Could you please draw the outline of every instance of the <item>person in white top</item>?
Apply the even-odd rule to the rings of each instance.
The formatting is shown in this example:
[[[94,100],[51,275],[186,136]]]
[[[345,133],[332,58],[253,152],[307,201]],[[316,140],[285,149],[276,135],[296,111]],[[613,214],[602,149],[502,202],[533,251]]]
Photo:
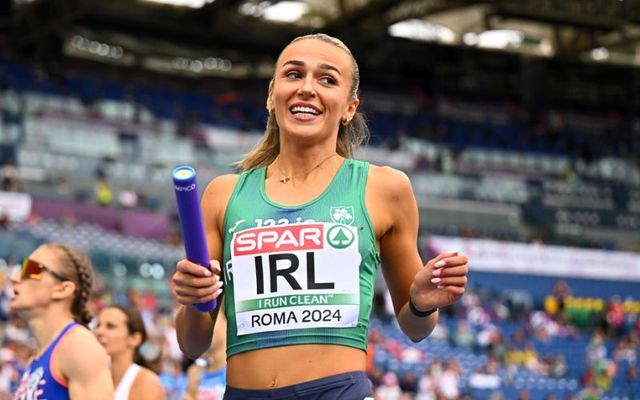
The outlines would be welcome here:
[[[166,400],[166,395],[158,376],[153,371],[146,367],[146,362],[138,352],[139,347],[144,343],[147,337],[146,331],[141,314],[137,309],[124,307],[119,305],[111,305],[102,309],[98,315],[95,333],[99,341],[105,348],[111,359],[111,373],[114,385],[116,388],[114,400]]]

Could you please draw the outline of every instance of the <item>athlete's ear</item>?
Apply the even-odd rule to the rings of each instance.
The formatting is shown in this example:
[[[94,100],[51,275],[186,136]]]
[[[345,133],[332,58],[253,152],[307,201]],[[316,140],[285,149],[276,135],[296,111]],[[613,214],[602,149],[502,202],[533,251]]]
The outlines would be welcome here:
[[[51,296],[55,299],[62,299],[68,297],[73,297],[76,289],[76,284],[72,281],[62,281],[54,290]]]
[[[269,84],[268,91],[268,95],[266,103],[266,107],[267,111],[271,114],[275,112],[275,107],[273,98],[273,94],[274,80],[272,79]]]
[[[142,335],[139,331],[129,335],[128,342],[131,346],[132,348],[136,348],[142,344]]]
[[[360,103],[360,100],[356,98],[352,98],[347,105],[347,107],[344,114],[341,121],[345,121],[347,123],[348,123],[352,120],[355,114]]]

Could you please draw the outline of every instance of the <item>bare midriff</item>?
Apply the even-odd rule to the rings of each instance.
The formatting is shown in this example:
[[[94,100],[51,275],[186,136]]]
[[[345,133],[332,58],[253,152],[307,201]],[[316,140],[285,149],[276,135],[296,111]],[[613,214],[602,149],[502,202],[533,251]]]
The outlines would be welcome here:
[[[242,389],[268,389],[279,388],[347,372],[364,371],[366,362],[366,353],[360,349],[337,345],[292,345],[256,350],[235,355],[229,358],[227,366],[227,384],[232,387]]]

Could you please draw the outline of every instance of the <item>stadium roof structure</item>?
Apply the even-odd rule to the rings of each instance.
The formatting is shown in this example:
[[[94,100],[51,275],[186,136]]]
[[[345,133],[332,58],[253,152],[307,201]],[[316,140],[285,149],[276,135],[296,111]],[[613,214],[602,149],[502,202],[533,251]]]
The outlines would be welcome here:
[[[588,65],[619,65],[629,71],[636,71],[640,65],[640,1],[634,0],[307,0],[13,0],[9,21],[8,46],[12,52],[42,63],[52,63],[68,57],[82,58],[173,74],[246,78],[271,76],[275,56],[295,36],[313,32],[324,32],[341,38],[351,47],[368,79],[390,81],[401,79],[428,80],[430,84],[501,92],[518,91],[527,76],[544,74],[551,69],[562,70],[554,80],[563,86],[572,81],[599,83],[598,97],[611,86],[628,86],[630,79],[638,89],[637,72],[627,72],[613,77],[610,70]],[[549,67],[547,59],[570,67]],[[584,93],[575,93],[575,98],[584,98]]]

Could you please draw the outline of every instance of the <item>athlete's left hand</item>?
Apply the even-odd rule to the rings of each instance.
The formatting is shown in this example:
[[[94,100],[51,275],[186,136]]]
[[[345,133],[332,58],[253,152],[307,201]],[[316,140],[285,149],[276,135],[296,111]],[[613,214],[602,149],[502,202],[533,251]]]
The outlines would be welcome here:
[[[410,296],[415,306],[420,310],[427,310],[433,308],[440,308],[453,304],[461,298],[465,290],[465,285],[467,284],[468,264],[468,258],[456,252],[449,252],[447,253],[442,253],[428,262],[416,275],[410,289]]]

